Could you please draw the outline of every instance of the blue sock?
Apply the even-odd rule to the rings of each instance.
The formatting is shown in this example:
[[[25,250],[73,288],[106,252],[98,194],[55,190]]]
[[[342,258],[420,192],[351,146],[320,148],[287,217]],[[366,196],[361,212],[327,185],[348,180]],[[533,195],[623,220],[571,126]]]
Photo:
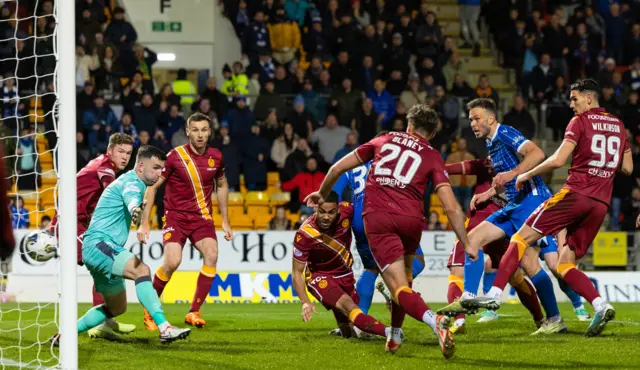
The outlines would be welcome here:
[[[371,305],[375,287],[375,282],[378,274],[368,271],[369,270],[364,270],[360,276],[356,284],[356,289],[359,296],[360,297],[359,306],[363,313],[367,314],[369,310]]]
[[[557,278],[559,285],[561,289],[567,296],[570,300],[574,308],[578,308],[582,306],[582,301],[580,296],[561,278]]]
[[[544,309],[548,318],[550,318],[559,315],[559,311],[553,287],[551,280],[548,275],[545,271],[541,269],[538,273],[530,278],[535,287],[539,298],[540,302]]]
[[[422,261],[417,258],[414,258],[412,265],[412,276],[414,279],[423,271],[425,266]]]
[[[516,296],[516,292],[515,288],[511,287],[510,292],[510,296]]]
[[[137,279],[135,281],[137,297],[140,302],[153,318],[154,322],[159,326],[167,322],[164,312],[156,291],[153,287],[150,276],[145,276]]]
[[[468,256],[465,256],[464,275],[464,291],[472,293],[477,294],[484,270],[484,254],[482,250],[478,250],[478,259],[474,262],[471,261]]]
[[[497,275],[496,271],[491,272],[487,272],[485,271],[483,278],[483,293],[486,295],[489,291],[490,290]]]
[[[100,305],[94,306],[81,317],[77,322],[77,329],[78,333],[82,333],[86,331],[103,323],[107,319],[112,316],[108,312],[104,304]]]

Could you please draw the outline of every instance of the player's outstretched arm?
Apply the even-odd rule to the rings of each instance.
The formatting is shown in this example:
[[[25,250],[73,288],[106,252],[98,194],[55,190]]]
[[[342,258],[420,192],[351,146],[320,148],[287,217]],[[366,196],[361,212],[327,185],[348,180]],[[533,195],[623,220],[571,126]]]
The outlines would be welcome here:
[[[228,242],[233,238],[233,234],[232,230],[230,226],[228,215],[228,197],[229,189],[227,181],[225,175],[220,178],[216,179],[216,195],[218,203],[219,208],[223,219],[222,224],[223,231],[225,232],[225,238]]]
[[[358,166],[362,163],[354,151],[353,151],[331,166],[322,183],[319,190],[308,195],[304,200],[310,208],[322,203],[329,193],[336,182],[342,174]]]
[[[634,166],[633,165],[633,161],[632,152],[628,151],[623,154],[623,158],[620,170],[624,175],[629,176],[633,173]]]
[[[160,177],[154,185],[147,187],[144,195],[143,202],[145,204],[140,221],[140,225],[138,228],[137,235],[138,241],[145,244],[148,239],[150,231],[150,226],[149,222],[151,210],[153,207],[155,200],[156,193],[158,188],[164,184],[165,180],[163,177]]]
[[[571,156],[576,146],[572,141],[564,140],[555,153],[534,168],[519,175],[516,181],[516,189],[522,189],[525,183],[534,177],[554,170],[563,166]]]
[[[306,322],[311,321],[311,313],[313,312],[317,313],[315,307],[308,297],[305,286],[304,277],[304,271],[306,264],[299,261],[293,258],[292,271],[292,283],[295,290],[302,304],[302,319]]]
[[[437,188],[436,192],[443,206],[449,220],[458,238],[464,246],[466,252],[472,260],[477,259],[477,251],[470,244],[466,230],[465,223],[465,216],[449,184],[443,184]]]
[[[542,162],[546,158],[541,148],[531,141],[527,141],[521,145],[518,151],[523,157],[523,159],[517,167],[510,171],[497,174],[493,180],[493,186],[502,187],[509,182],[518,176],[530,170]]]

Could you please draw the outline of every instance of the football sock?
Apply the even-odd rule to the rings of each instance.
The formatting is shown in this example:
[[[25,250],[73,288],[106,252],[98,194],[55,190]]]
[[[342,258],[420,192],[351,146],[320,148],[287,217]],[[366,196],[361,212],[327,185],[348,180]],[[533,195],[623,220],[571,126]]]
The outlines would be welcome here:
[[[426,313],[431,311],[427,305],[417,293],[407,286],[396,289],[395,296],[398,303],[408,315],[419,321],[423,321],[435,329],[435,317],[432,321],[433,312],[429,315],[425,315]]]
[[[483,294],[487,294],[492,286],[496,277],[497,273],[496,271],[488,272],[484,271],[483,282]]]
[[[391,304],[391,326],[394,328],[400,328],[402,327],[405,316],[405,312],[403,308],[394,301],[392,299]]]
[[[414,258],[412,265],[412,276],[414,279],[423,271],[425,266],[423,262],[417,258]]]
[[[503,291],[507,283],[519,267],[520,261],[528,245],[524,239],[516,232],[511,239],[508,249],[501,259],[498,271],[494,282],[493,287],[499,288],[500,292]],[[492,288],[489,292],[497,291]]]
[[[482,250],[478,250],[478,259],[475,261],[471,261],[468,256],[469,255],[465,256],[464,275],[464,291],[472,293],[477,294],[480,283],[484,269],[484,254]]]
[[[77,322],[77,329],[78,333],[82,333],[86,331],[103,323],[104,321],[112,316],[108,311],[105,305],[101,305],[95,306],[88,310]]]
[[[363,313],[361,309],[355,309],[349,313],[349,320],[357,327],[363,331],[369,333],[385,337],[385,332],[386,326],[378,321],[373,317]]]
[[[523,305],[532,314],[534,321],[540,321],[544,318],[535,288],[529,281],[524,278],[523,274],[520,269],[510,281],[520,300]]]
[[[591,302],[595,309],[599,310],[593,302],[600,296],[592,283],[586,275],[581,271],[575,268],[575,265],[574,268],[571,268],[565,271],[563,278],[572,289],[577,293],[588,301]],[[559,265],[558,270],[562,273],[560,269],[562,265]]]
[[[456,299],[460,297],[463,291],[464,283],[462,278],[454,275],[449,275],[449,281],[448,286],[447,297],[448,303],[452,303]],[[465,316],[464,314],[462,314],[455,316],[456,321],[461,319],[464,320]]]
[[[553,286],[552,282],[548,275],[545,271],[541,269],[538,273],[530,278],[537,291],[538,296],[548,318],[552,318],[559,315],[559,310],[557,304]]]
[[[212,283],[216,275],[216,267],[212,267],[204,265],[203,266],[198,276],[196,290],[194,296],[189,312],[195,312],[199,311],[202,304],[206,299],[211,289]]]
[[[136,291],[138,299],[143,306],[153,318],[154,321],[159,328],[163,324],[167,323],[159,298],[151,282],[151,276],[144,276],[135,280]]]
[[[96,291],[95,288],[95,284],[93,287],[92,294],[92,298],[93,306],[97,306],[105,303],[102,294]]]
[[[580,308],[582,305],[581,297],[568,285],[565,280],[561,278],[557,278],[559,285],[561,289],[570,300],[574,309]]]
[[[511,287],[510,290],[509,294],[510,296],[514,296],[516,295],[516,291],[515,288]],[[494,279],[495,281],[495,276]]]
[[[363,313],[367,314],[371,306],[375,287],[375,282],[378,274],[367,270],[364,270],[358,279],[356,286],[356,290],[360,298],[360,300],[358,304]]]
[[[157,270],[153,280],[153,287],[156,291],[159,298],[162,295],[163,291],[170,279],[170,276],[167,276],[162,269],[160,266]]]

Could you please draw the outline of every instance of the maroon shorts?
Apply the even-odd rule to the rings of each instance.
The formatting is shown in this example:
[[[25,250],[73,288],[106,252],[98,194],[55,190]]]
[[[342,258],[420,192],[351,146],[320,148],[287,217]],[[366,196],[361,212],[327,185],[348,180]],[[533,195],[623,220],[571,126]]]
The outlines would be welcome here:
[[[359,297],[355,288],[355,280],[352,272],[346,275],[336,276],[319,272],[313,272],[307,283],[310,292],[314,297],[320,301],[327,310],[331,310],[336,309],[337,303],[341,296],[346,294],[351,297],[355,304],[359,304]]]
[[[526,224],[536,231],[544,235],[555,235],[560,231],[566,228],[567,232],[566,244],[574,251],[578,259],[582,258],[587,252],[599,230],[608,212],[608,206],[604,203],[565,188],[558,192],[537,208],[531,216],[527,219]]]
[[[77,225],[77,265],[83,265],[82,260],[83,234],[88,230],[88,225],[78,222]],[[58,217],[56,214],[53,219],[47,227],[47,231],[54,233],[58,238],[58,232],[57,228],[58,224]]]
[[[193,245],[206,238],[212,238],[217,241],[216,231],[213,220],[209,220],[203,219],[201,215],[193,213],[170,211],[166,211],[163,220],[163,245],[170,243],[179,243],[183,248],[188,238]]]
[[[424,222],[423,218],[394,214],[378,212],[373,212],[363,216],[365,230],[374,259],[380,271],[384,272],[389,265],[407,254],[415,254],[419,246]]]
[[[466,230],[468,233],[485,220],[492,214],[501,208],[501,206],[492,202],[482,209],[468,212],[465,224]],[[509,243],[507,240],[499,240],[483,246],[483,251],[488,254],[492,262],[492,266],[496,269],[499,264],[501,257],[505,253]],[[447,268],[450,268],[456,266],[463,266],[465,263],[465,253],[464,248],[460,242],[456,239],[456,243],[453,248],[448,259]]]

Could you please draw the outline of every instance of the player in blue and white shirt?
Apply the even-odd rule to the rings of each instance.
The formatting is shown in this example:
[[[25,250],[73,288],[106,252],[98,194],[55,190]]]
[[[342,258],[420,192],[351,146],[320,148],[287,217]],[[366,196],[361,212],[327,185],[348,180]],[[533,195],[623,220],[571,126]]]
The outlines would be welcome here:
[[[359,307],[364,313],[368,313],[371,305],[377,276],[379,272],[378,267],[372,255],[364,229],[364,225],[362,215],[364,200],[364,190],[371,163],[370,161],[341,175],[332,189],[339,195],[341,201],[344,192],[347,188],[351,189],[353,195],[352,200],[354,208],[354,215],[352,223],[352,228],[355,239],[357,251],[361,258],[364,269],[356,284],[356,289],[360,298]],[[424,268],[425,263],[422,249],[418,248],[412,267],[414,278],[420,274]]]
[[[545,157],[544,153],[536,144],[525,138],[517,129],[498,123],[495,104],[492,99],[478,98],[467,104],[472,129],[477,139],[485,139],[495,174],[493,187],[483,194],[474,196],[471,202],[471,208],[488,200],[499,193],[504,193],[509,201],[506,206],[493,214],[469,233],[470,243],[477,248],[506,237],[512,238],[533,212],[551,196],[551,192],[539,176],[534,177],[520,192],[515,186],[517,175],[526,172],[543,161]],[[520,264],[535,286],[542,305],[548,317],[536,334],[566,332],[567,328],[560,316],[551,280],[545,271],[541,268],[538,258],[538,253],[534,253],[534,249],[529,248],[532,252],[525,252]],[[478,259],[465,264],[465,290],[459,304],[466,308],[484,307],[481,300],[475,298],[475,290],[467,289],[468,285],[478,287],[484,268],[484,261]],[[553,238],[546,238],[541,246],[549,252],[555,251],[557,256],[557,246]]]

